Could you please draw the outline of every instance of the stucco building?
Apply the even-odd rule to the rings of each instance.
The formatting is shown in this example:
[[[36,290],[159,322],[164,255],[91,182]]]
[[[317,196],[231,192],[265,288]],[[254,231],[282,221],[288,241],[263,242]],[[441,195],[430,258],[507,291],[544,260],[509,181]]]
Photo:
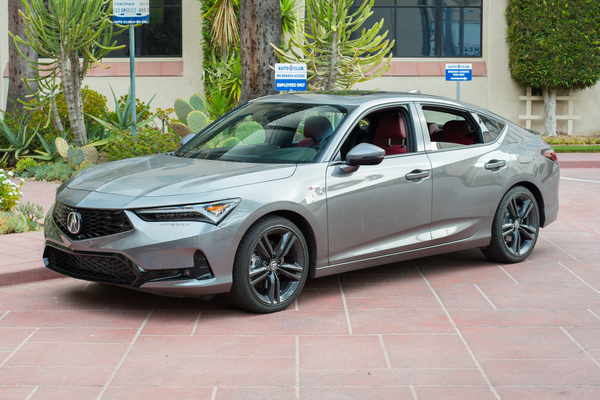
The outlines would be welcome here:
[[[510,76],[508,68],[508,45],[505,40],[507,30],[505,15],[507,0],[376,0],[371,21],[385,19],[384,29],[389,31],[389,37],[395,39],[391,69],[386,75],[378,79],[357,85],[357,88],[402,91],[418,89],[425,93],[457,98],[457,83],[445,81],[445,63],[471,63],[473,68],[473,80],[460,85],[460,99],[484,107],[524,126],[527,122],[519,117],[527,114],[527,101],[519,98],[526,95],[526,90],[516,85]],[[157,92],[152,107],[170,108],[177,97],[186,97],[203,90],[200,3],[192,0],[151,0],[151,24],[138,29],[136,44],[136,96],[146,102]],[[592,88],[570,93],[575,98],[569,111],[568,101],[558,101],[557,115],[572,115],[573,133],[583,135],[600,134],[598,110],[600,106],[600,83]],[[128,48],[104,60],[110,69],[95,68],[84,80],[84,84],[110,98],[110,84],[118,96],[126,94],[129,86],[129,69]],[[0,108],[4,109],[8,87],[7,71],[8,57],[8,31],[7,0],[0,0],[0,66],[4,78],[0,80]],[[533,100],[529,115],[543,114],[543,102]],[[567,132],[567,120],[559,118],[558,131]],[[532,120],[532,128],[543,132],[543,121]],[[119,39],[128,42],[126,36]]]

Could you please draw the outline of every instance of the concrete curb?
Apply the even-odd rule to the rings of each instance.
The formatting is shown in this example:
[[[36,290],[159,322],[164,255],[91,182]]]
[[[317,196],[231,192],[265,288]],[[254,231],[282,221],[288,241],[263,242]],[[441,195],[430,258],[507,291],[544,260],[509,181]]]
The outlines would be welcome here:
[[[0,287],[37,282],[60,278],[64,278],[66,277],[44,267],[29,267],[25,265],[21,268],[18,266],[11,266],[10,271],[4,271],[0,272]]]

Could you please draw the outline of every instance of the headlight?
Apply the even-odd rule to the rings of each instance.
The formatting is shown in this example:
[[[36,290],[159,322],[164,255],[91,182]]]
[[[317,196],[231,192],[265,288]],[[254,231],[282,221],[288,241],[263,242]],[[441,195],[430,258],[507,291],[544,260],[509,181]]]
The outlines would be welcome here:
[[[175,206],[133,210],[139,217],[145,221],[151,222],[166,221],[198,221],[211,223],[217,225],[240,203],[241,199],[231,199],[215,202],[190,205]]]

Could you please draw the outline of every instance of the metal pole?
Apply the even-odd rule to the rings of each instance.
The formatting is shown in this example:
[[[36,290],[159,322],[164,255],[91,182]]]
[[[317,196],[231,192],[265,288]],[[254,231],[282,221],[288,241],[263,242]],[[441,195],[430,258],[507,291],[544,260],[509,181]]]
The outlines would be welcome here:
[[[135,37],[134,24],[129,24],[129,31],[130,41],[129,45],[130,53],[130,83],[131,91],[130,89],[131,109],[132,135],[133,138],[135,138],[137,130],[137,125],[136,127],[137,120],[136,101],[135,78]]]
[[[460,80],[457,80],[457,100],[460,101]]]

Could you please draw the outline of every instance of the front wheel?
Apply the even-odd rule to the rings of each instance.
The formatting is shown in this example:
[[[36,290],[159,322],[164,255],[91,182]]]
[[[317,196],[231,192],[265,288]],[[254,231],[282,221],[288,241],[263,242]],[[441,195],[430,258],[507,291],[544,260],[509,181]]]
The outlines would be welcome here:
[[[527,188],[516,186],[507,192],[500,203],[495,215],[492,227],[492,238],[489,246],[482,249],[483,254],[492,261],[503,263],[514,263],[523,261],[531,254],[538,238],[540,223],[539,208],[534,196]]]
[[[303,287],[307,277],[309,262],[308,246],[302,233],[298,227],[290,221],[282,217],[276,216],[270,216],[257,221],[243,237],[237,251],[232,272],[233,276],[233,284],[229,295],[233,302],[240,308],[259,313],[268,313],[283,310],[293,303],[298,296]]]

